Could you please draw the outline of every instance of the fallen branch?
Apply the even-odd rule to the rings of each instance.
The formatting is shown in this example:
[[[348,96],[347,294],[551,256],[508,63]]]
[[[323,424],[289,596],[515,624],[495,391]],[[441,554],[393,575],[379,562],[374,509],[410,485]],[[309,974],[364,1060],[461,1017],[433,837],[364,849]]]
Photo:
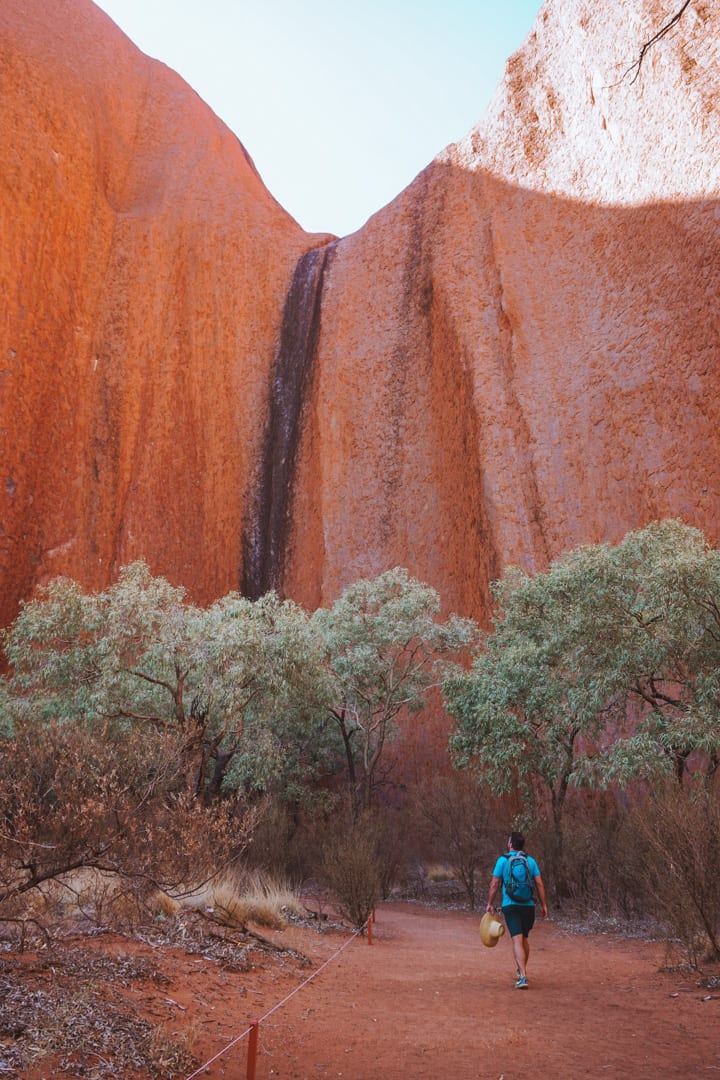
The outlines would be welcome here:
[[[274,953],[292,956],[305,964],[309,964],[310,960],[305,954],[283,945],[279,945],[250,928],[244,923],[233,923],[226,918],[220,918],[213,912],[198,910],[195,912],[204,919],[224,929],[226,938],[228,931],[253,940],[266,950]]]

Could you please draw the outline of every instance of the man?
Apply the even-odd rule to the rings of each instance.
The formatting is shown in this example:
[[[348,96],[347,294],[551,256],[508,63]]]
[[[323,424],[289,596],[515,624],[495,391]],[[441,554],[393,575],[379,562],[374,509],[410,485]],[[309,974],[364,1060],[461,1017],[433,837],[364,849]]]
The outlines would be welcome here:
[[[486,911],[493,912],[497,892],[502,887],[502,911],[512,942],[516,966],[516,977],[515,988],[524,989],[528,988],[527,967],[530,952],[529,935],[535,920],[535,907],[534,894],[536,890],[542,916],[547,917],[548,912],[544,885],[537,862],[523,852],[525,839],[522,833],[512,832],[508,841],[508,854],[500,856],[495,866],[491,880]],[[529,880],[524,888],[511,879],[511,859],[514,870],[513,877],[521,879],[529,875]],[[516,855],[522,858],[513,859]]]

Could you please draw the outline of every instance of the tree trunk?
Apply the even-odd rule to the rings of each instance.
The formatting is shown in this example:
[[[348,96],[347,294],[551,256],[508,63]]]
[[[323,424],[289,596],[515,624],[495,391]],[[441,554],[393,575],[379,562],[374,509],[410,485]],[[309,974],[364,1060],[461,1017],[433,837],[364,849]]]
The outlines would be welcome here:
[[[352,745],[352,738],[353,732],[348,729],[345,720],[345,710],[338,712],[332,710],[331,715],[338,725],[344,745],[347,766],[348,778],[348,786],[351,793],[353,805],[353,816],[355,816],[355,808],[358,801],[358,789],[356,771]]]
[[[214,763],[211,775],[204,794],[205,805],[209,805],[214,801],[220,797],[223,782],[225,777],[230,763],[235,754],[235,749],[230,749],[226,751],[216,750],[214,757]]]

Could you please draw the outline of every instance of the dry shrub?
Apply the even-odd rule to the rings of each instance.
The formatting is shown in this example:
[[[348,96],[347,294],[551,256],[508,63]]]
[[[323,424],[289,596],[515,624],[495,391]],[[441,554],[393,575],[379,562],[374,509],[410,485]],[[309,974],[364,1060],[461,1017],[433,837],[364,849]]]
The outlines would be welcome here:
[[[336,899],[340,913],[358,928],[364,926],[382,894],[382,874],[381,859],[378,853],[378,820],[367,812],[344,822],[342,818],[336,819],[334,834],[326,838],[323,849],[321,865],[321,877]]]
[[[255,828],[263,813],[262,806],[247,807],[239,800],[231,798],[206,806],[183,794],[162,802],[156,822],[148,823],[153,853],[154,881],[174,896],[182,887],[182,883],[210,881],[227,872],[229,867],[238,866],[248,850]]]
[[[265,877],[289,882],[294,889],[301,889],[305,883],[316,875],[322,838],[326,832],[330,801],[329,797],[325,801],[309,806],[298,807],[278,801],[268,802],[254,831],[252,843],[247,853],[246,862],[249,867],[258,871]]]
[[[667,783],[656,789],[633,814],[632,823],[638,846],[638,853],[633,865],[645,888],[645,902],[649,911],[667,927],[669,934],[684,945],[691,963],[697,964],[703,958],[714,961],[720,960],[720,798],[717,785],[710,784],[703,778],[694,778],[684,788],[675,783]]]
[[[93,867],[84,867],[59,876],[55,879],[42,883],[35,892],[41,899],[41,907],[36,901],[35,910],[39,915],[43,910],[56,920],[80,916],[96,926],[111,926],[116,929],[130,930],[147,920],[147,908],[134,882],[126,879],[122,874],[99,870]]]
[[[335,857],[327,853],[347,845],[368,852],[378,884],[375,899],[389,896],[408,857],[408,824],[401,811],[394,807],[380,806],[364,812],[353,823],[353,814],[340,797],[326,792],[322,798],[300,808],[280,803],[269,804],[255,833],[247,857],[248,867],[259,872],[263,880],[287,882],[292,892],[300,892],[307,882],[321,880],[336,890],[328,879],[328,864]],[[329,874],[335,883],[337,875],[333,871]]]
[[[154,914],[169,918],[174,918],[181,912],[182,908],[175,898],[163,890],[159,889],[153,893],[149,899],[149,905],[150,909]]]
[[[392,806],[378,806],[366,818],[366,827],[373,842],[380,878],[380,895],[382,899],[388,899],[398,881],[406,877],[411,851],[411,816],[405,811]]]
[[[494,805],[471,772],[463,770],[431,777],[417,788],[413,800],[415,828],[423,850],[428,853],[434,863],[450,869],[450,876],[461,881],[471,909],[475,906],[479,874],[484,885],[487,881],[497,855],[495,839],[498,831]],[[434,882],[442,879],[432,876],[430,869],[426,867],[424,876]]]
[[[554,904],[579,913],[601,913],[604,918],[633,918],[643,911],[642,888],[631,868],[638,849],[627,812],[633,796],[623,793],[581,791],[573,793],[568,800],[566,816],[573,826],[565,829],[560,844],[548,822],[546,828],[536,827],[528,833],[528,847],[538,860],[548,892]]]
[[[255,876],[250,877],[250,882],[245,891],[246,895],[250,902],[253,913],[251,919],[263,925],[271,925],[263,922],[259,916],[263,912],[267,912],[277,919],[279,911],[285,924],[288,917],[303,918],[306,913],[304,905],[299,895],[287,882],[273,878],[266,878]]]
[[[230,799],[205,807],[187,794],[180,773],[177,740],[131,728],[122,737],[105,726],[77,728],[68,724],[52,724],[41,728],[28,724],[5,742],[0,759],[0,921],[18,916],[27,909],[29,894],[43,892],[34,908],[45,908],[45,917],[62,916],[69,894],[77,910],[97,923],[129,925],[141,920],[149,898],[160,886],[167,891],[184,881],[202,881],[239,858],[248,845],[257,814]],[[51,881],[60,883],[60,891],[47,888]]]
[[[219,921],[224,925],[232,927],[244,927],[252,920],[253,906],[246,896],[240,892],[230,883],[219,883],[216,887],[212,888],[206,910],[214,914]],[[284,924],[281,918],[277,917],[266,908],[262,913],[264,917],[262,924],[279,930]]]

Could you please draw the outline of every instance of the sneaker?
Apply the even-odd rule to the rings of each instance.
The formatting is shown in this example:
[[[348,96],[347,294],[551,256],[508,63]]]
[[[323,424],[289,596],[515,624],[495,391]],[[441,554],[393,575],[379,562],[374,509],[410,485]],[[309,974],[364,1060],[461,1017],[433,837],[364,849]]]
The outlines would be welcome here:
[[[527,989],[528,987],[527,977],[519,975],[515,983],[515,989]]]

